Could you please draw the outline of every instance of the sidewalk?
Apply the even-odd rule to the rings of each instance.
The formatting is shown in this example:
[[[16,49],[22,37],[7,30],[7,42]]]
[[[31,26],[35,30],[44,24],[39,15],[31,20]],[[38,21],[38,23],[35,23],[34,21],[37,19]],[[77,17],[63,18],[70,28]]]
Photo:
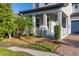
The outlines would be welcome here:
[[[22,48],[15,46],[10,47],[6,48],[13,51],[17,51],[26,52],[35,56],[61,56],[59,55],[54,53],[41,51],[30,49],[26,48]]]

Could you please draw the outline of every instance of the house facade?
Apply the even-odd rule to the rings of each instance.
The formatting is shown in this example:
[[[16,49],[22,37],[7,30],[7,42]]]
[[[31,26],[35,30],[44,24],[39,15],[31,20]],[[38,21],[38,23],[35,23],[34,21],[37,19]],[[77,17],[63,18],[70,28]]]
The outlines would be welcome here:
[[[65,3],[33,3],[33,8],[30,10],[20,11],[20,14],[30,16],[32,19],[33,24],[34,28],[33,26],[33,31],[35,36],[40,36],[42,32],[45,38],[46,37],[54,38],[55,30],[54,32],[54,27],[59,24],[60,24],[61,30],[60,40],[61,39],[62,39],[73,32],[75,32],[75,29],[71,30],[73,29],[71,27],[75,28],[74,27],[74,26],[75,25],[71,26],[73,22],[75,22],[75,16],[73,15],[78,14],[76,12],[78,11],[79,12],[77,9],[74,9],[78,7],[79,6],[75,6],[79,4]],[[78,18],[77,16],[76,18]]]

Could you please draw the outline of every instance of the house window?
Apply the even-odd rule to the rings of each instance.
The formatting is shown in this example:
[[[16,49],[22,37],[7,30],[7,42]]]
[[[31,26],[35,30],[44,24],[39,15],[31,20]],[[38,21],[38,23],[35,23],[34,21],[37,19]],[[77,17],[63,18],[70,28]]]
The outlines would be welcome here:
[[[48,3],[45,3],[45,5],[48,5]]]
[[[66,28],[66,17],[63,17],[62,22],[62,27],[65,28]]]
[[[38,17],[36,20],[36,27],[39,27],[40,25],[40,21]]]
[[[79,8],[78,7],[77,3],[75,6],[75,9]]]
[[[47,21],[47,26],[49,30],[49,25],[50,19],[48,16]]]
[[[35,6],[35,8],[39,8],[39,3],[36,3]]]

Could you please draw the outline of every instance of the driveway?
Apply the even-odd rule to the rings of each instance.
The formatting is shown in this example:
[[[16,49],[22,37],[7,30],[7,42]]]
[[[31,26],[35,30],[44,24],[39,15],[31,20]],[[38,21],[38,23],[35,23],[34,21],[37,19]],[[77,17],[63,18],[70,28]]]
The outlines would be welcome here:
[[[61,44],[60,45],[55,51],[56,53],[67,56],[79,56],[79,35],[77,34],[72,34],[68,36],[61,41],[65,42]]]

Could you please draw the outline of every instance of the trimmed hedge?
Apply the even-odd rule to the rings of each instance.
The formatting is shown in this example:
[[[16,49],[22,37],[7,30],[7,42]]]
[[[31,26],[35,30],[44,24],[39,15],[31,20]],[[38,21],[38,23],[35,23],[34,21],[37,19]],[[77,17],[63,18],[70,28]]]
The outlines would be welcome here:
[[[58,40],[60,38],[61,30],[60,25],[56,25],[54,28],[55,35],[54,36],[55,40]]]

